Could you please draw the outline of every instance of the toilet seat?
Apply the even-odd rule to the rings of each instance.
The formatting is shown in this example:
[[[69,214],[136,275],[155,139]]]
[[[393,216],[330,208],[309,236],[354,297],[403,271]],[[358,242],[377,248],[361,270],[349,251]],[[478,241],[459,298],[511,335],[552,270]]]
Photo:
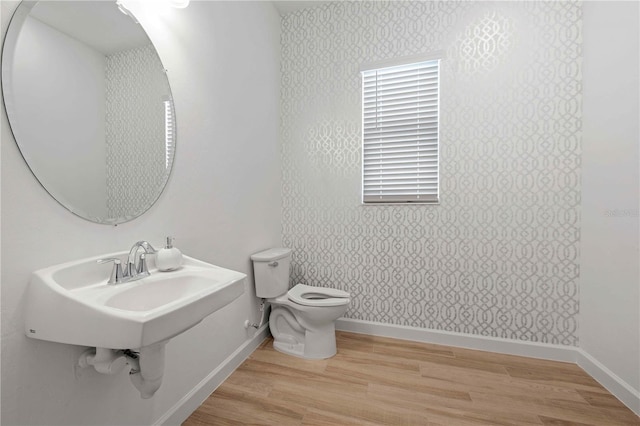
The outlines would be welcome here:
[[[287,296],[289,300],[300,305],[321,307],[324,306],[339,306],[348,304],[350,301],[350,293],[336,289],[321,287],[310,286],[302,284],[298,284],[288,291]]]

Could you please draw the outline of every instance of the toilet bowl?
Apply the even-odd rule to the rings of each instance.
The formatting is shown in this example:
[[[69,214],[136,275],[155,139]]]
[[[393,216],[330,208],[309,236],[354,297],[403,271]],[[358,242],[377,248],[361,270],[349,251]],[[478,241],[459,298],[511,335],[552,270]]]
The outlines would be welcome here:
[[[298,284],[287,291],[289,281],[290,249],[270,249],[251,256],[254,266],[256,296],[266,299],[272,306],[269,322],[270,329],[274,339],[274,348],[280,352],[308,359],[322,359],[331,357],[336,354],[335,321],[345,313],[350,302],[350,294],[342,290]]]
[[[345,313],[350,301],[349,294],[339,290],[329,289],[298,284],[287,293],[277,298],[268,300],[272,307],[269,323],[271,332],[274,338],[274,348],[281,352],[309,359],[322,359],[331,357],[336,354],[335,327],[335,321]],[[301,298],[296,294],[305,289],[313,294],[313,299]],[[339,291],[340,297],[330,296],[337,294]],[[330,290],[326,294],[324,290]]]

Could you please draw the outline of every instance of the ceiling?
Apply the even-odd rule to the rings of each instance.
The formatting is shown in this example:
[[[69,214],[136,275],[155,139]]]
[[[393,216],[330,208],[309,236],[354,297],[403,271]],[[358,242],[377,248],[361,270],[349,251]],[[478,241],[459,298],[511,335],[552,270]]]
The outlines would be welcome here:
[[[107,55],[132,48],[150,44],[148,37],[140,25],[136,23],[128,16],[119,11],[114,0],[90,2],[86,1],[40,1],[31,10],[30,15],[52,27],[86,44],[100,52]]]
[[[32,16],[72,37],[81,41],[106,55],[130,48],[141,46],[149,43],[147,36],[140,26],[129,17],[120,12],[115,4],[115,0],[108,1],[49,1],[39,2],[31,11]],[[299,10],[321,6],[331,2],[322,0],[281,0],[272,2],[281,16]]]

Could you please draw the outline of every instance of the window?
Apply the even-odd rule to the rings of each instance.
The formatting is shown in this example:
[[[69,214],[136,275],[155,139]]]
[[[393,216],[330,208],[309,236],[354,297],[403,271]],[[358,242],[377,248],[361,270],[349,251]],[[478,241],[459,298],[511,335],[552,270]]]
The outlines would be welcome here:
[[[172,101],[169,99],[163,101],[164,107],[165,129],[165,168],[168,169],[171,167],[175,149],[175,135],[173,110],[173,106]]]
[[[362,70],[363,112],[363,203],[437,203],[439,199],[439,70],[440,59]]]

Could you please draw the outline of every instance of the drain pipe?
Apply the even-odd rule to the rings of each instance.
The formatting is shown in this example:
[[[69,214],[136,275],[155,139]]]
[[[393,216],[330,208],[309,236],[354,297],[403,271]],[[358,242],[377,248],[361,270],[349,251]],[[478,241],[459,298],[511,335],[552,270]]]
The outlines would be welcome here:
[[[98,373],[112,375],[117,374],[128,365],[130,369],[129,376],[132,383],[140,393],[142,399],[150,399],[161,386],[164,370],[166,341],[141,348],[139,351],[128,350],[117,350],[105,348],[91,348],[84,352],[80,357],[77,365],[81,368],[93,367]]]
[[[105,348],[93,348],[85,351],[78,360],[78,366],[81,368],[86,368],[93,366],[95,370],[102,374],[113,375],[122,371],[127,364],[127,360],[124,356],[123,352]]]
[[[165,360],[165,350],[166,342],[162,342],[141,348],[137,354],[129,351],[125,351],[126,361],[132,367],[129,372],[129,376],[132,383],[140,393],[142,399],[148,399],[152,397],[162,384]],[[126,352],[131,352],[127,355]]]
[[[266,300],[262,297],[259,310],[261,314],[260,324],[250,323],[250,321],[249,320],[245,320],[244,324],[244,328],[247,329],[251,327],[258,329],[263,325],[265,319],[265,315]]]

